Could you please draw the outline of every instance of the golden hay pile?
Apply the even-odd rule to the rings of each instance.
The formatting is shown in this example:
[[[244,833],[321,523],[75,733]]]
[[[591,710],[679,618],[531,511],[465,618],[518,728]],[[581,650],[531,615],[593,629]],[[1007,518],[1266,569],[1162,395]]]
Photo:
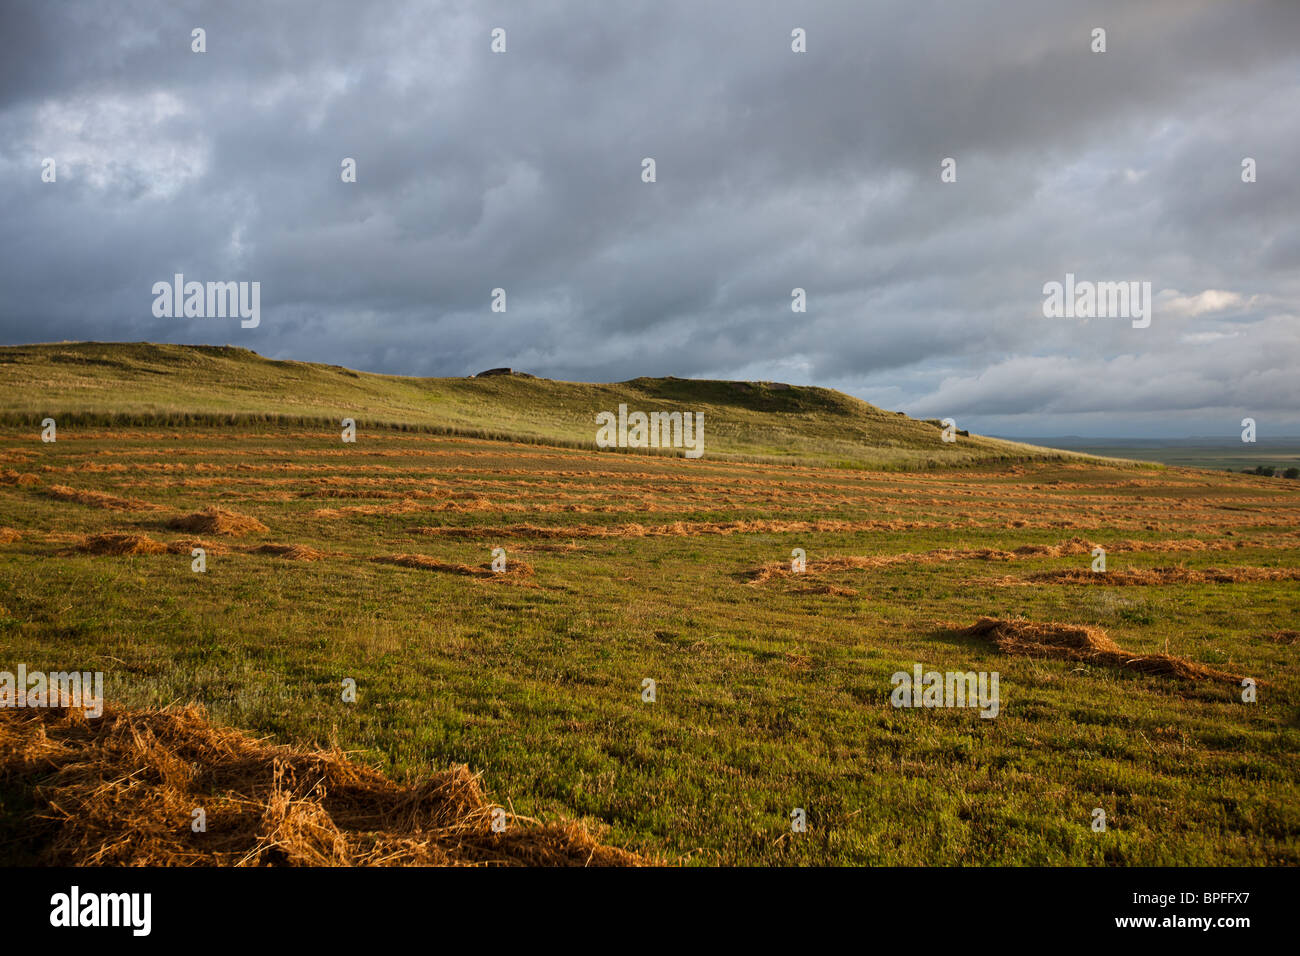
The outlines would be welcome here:
[[[1189,680],[1214,680],[1240,685],[1243,676],[1215,670],[1179,657],[1165,654],[1139,655],[1122,649],[1102,629],[1091,626],[1032,622],[1021,619],[1000,619],[982,616],[973,626],[958,630],[961,634],[991,640],[1000,651],[1011,655],[1072,660],[1127,668],[1146,673],[1162,674]]]
[[[475,776],[462,766],[417,783],[397,783],[371,768],[350,761],[340,750],[316,751],[269,744],[232,729],[213,727],[200,707],[130,712],[108,707],[100,718],[89,720],[77,709],[0,709],[0,782],[8,793],[21,793],[37,807],[22,834],[45,865],[640,865],[653,861],[599,842],[579,823],[544,823],[511,816],[503,833],[491,831],[493,806],[485,799]],[[206,812],[206,833],[191,830],[196,808]]]
[[[199,533],[239,536],[251,533],[262,533],[269,530],[264,524],[255,518],[220,507],[211,506],[196,512],[175,518],[168,524],[172,529]]]
[[[95,507],[124,511],[147,511],[158,510],[158,506],[141,500],[125,498],[98,491],[72,488],[64,485],[51,485],[47,490],[48,495],[58,500],[74,502]]]

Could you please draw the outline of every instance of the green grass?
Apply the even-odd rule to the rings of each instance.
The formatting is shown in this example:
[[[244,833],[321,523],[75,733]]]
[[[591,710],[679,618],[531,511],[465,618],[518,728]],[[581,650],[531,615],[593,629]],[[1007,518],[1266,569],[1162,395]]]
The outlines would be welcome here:
[[[578,816],[609,826],[609,840],[669,859],[720,863],[1245,865],[1300,862],[1300,693],[1294,645],[1260,636],[1297,625],[1295,582],[1167,587],[1002,586],[1003,575],[1087,565],[1088,557],[902,564],[834,577],[857,596],[799,593],[797,581],[751,588],[744,572],[805,547],[810,558],[1058,542],[1078,533],[1102,542],[1202,538],[1210,550],[1172,553],[1113,551],[1108,567],[1300,566],[1294,485],[1240,476],[1049,462],[914,475],[625,456],[376,430],[345,446],[332,431],[283,426],[146,429],[69,426],[49,445],[30,427],[0,430],[0,468],[35,476],[39,484],[0,484],[0,523],[24,535],[0,548],[0,668],[105,670],[109,698],[134,707],[201,700],[219,721],[285,741],[338,743],[393,774],[423,774],[461,761],[482,772],[493,797],[530,816]],[[1015,658],[950,631],[986,614],[1097,624],[1134,653],[1165,651],[1267,680],[1256,705],[1243,705],[1233,688],[1056,661]],[[80,553],[67,535],[123,529],[170,541],[166,516],[215,503],[257,516],[270,527],[193,574],[188,556],[100,557]],[[898,522],[898,529],[621,538],[534,539],[482,530],[504,525],[656,525],[754,520]],[[1000,672],[1002,712],[992,721],[971,710],[896,710],[889,705],[890,676],[919,662],[928,669]],[[409,551],[479,565],[499,545],[536,567],[536,589],[373,563],[373,556]],[[120,513],[57,500],[45,490],[56,482],[146,500],[168,511]],[[267,541],[305,544],[337,554],[321,562],[295,562],[238,550]],[[394,506],[418,492],[414,509],[365,514],[341,509]],[[791,808],[808,810],[808,833],[789,833]],[[339,699],[343,677],[358,681],[357,705]],[[1109,831],[1091,832],[1092,808],[1106,809]],[[658,681],[656,703],[641,702],[644,677]],[[430,525],[465,529],[451,537],[421,534]],[[482,510],[434,510],[480,499]]]

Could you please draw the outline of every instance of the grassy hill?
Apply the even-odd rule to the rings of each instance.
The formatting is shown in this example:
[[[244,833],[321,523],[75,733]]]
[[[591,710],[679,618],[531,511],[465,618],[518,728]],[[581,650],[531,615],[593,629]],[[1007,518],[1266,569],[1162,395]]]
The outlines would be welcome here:
[[[816,387],[771,387],[762,383],[650,378],[612,384],[572,383],[514,375],[479,378],[417,378],[359,372],[333,365],[271,360],[243,348],[139,343],[61,343],[0,348],[0,421],[34,425],[48,415],[62,424],[125,424],[266,421],[336,427],[343,417],[355,418],[359,428],[393,427],[577,447],[595,447],[595,414],[626,403],[630,410],[703,412],[706,457],[812,461],[863,467],[924,467],[997,461],[1079,457],[1071,453],[973,435],[961,435],[955,443],[941,442],[939,425],[883,410],[840,392]]]

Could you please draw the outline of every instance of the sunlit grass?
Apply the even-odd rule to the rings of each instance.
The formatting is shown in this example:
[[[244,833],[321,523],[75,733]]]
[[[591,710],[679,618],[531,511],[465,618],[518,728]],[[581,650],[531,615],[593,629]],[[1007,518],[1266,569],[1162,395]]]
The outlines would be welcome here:
[[[1159,587],[1006,586],[1004,576],[1088,565],[1089,555],[1015,561],[914,561],[834,576],[853,596],[801,593],[799,579],[750,587],[745,573],[804,547],[810,558],[1057,543],[1078,535],[1100,542],[1206,540],[1207,551],[1111,551],[1109,567],[1300,566],[1296,492],[1268,479],[1046,463],[915,475],[671,460],[378,431],[344,446],[332,432],[247,426],[193,429],[68,428],[47,446],[29,428],[0,431],[0,524],[21,534],[0,548],[0,668],[104,670],[109,697],[132,706],[201,700],[219,721],[284,740],[338,743],[396,774],[419,774],[465,761],[519,814],[588,816],[610,825],[610,840],[670,857],[731,863],[996,863],[1247,864],[1300,861],[1296,645],[1266,635],[1297,626],[1295,582]],[[1056,661],[1010,657],[946,630],[986,614],[1096,624],[1134,653],[1166,652],[1255,675],[1265,682],[1256,705],[1242,704],[1235,689]],[[114,529],[175,541],[166,519],[213,503],[259,518],[268,533],[220,541],[203,574],[191,572],[189,553],[110,558],[78,552],[75,536]],[[1002,711],[993,721],[972,710],[894,710],[889,676],[918,662],[928,669],[1001,672]],[[894,523],[871,530],[544,539],[473,530],[515,526],[644,527],[760,520]],[[377,555],[418,552],[448,563],[483,564],[497,545],[535,567],[534,587],[374,563]],[[57,483],[148,501],[162,511],[113,511],[53,498],[45,489]],[[307,544],[330,555],[307,563],[246,551],[264,542]],[[808,810],[808,833],[789,833],[792,808]],[[345,676],[361,689],[356,706],[340,700]],[[1106,809],[1108,832],[1090,830],[1093,808]],[[645,677],[658,682],[655,703],[640,700]],[[453,535],[425,535],[426,527],[461,528]],[[444,510],[481,498],[482,510]]]

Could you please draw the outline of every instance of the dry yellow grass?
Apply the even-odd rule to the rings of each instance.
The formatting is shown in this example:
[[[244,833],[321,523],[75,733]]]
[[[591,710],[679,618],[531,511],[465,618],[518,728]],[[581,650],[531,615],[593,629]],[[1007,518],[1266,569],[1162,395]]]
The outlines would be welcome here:
[[[51,485],[47,490],[47,494],[56,499],[112,510],[129,511],[148,511],[159,510],[157,506],[145,501],[122,497],[103,492],[73,488],[63,485]]]
[[[278,865],[301,866],[362,865],[638,865],[649,862],[633,853],[600,843],[587,829],[573,822],[545,823],[508,815],[504,832],[492,831],[492,809],[475,776],[462,766],[415,783],[400,783],[351,760],[342,751],[279,747],[209,723],[201,708],[193,707],[132,712],[107,708],[101,717],[89,721],[76,709],[0,710],[0,780],[8,791],[24,791],[36,805],[28,830],[43,863],[54,865]],[[204,809],[206,833],[192,830],[195,808]]]

